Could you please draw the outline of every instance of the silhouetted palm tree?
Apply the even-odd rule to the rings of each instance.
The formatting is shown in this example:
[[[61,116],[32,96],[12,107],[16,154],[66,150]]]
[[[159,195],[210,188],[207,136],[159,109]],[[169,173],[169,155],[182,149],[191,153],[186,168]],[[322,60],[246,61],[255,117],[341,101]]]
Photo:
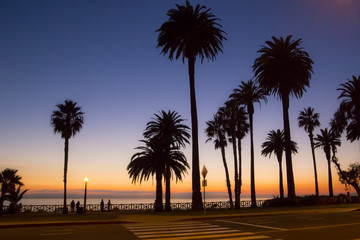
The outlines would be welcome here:
[[[24,195],[28,190],[28,189],[21,191],[21,186],[18,186],[16,190],[12,190],[10,191],[8,199],[11,203],[9,207],[10,207],[9,211],[10,213],[14,213],[18,210],[17,206],[18,202],[22,199]]]
[[[265,156],[269,156],[270,159],[272,152],[276,155],[279,165],[279,184],[280,198],[283,199],[284,197],[283,183],[282,164],[282,155],[284,150],[285,152],[285,140],[284,131],[277,129],[277,131],[272,130],[269,132],[265,142],[261,145],[262,149],[261,154]],[[290,145],[292,153],[297,153],[297,145],[295,142],[291,141],[291,145]]]
[[[328,177],[329,193],[330,197],[333,197],[332,174],[331,176],[331,151],[336,152],[336,146],[341,146],[341,142],[339,136],[330,131],[329,132],[327,128],[323,129],[320,129],[321,133],[322,134],[317,134],[316,138],[314,139],[315,141],[315,148],[321,147],[324,151],[328,162]]]
[[[318,113],[314,113],[314,108],[308,107],[309,108],[304,108],[304,110],[300,112],[298,119],[298,123],[299,127],[303,127],[306,132],[307,132],[310,139],[311,148],[313,160],[314,169],[315,181],[315,187],[316,197],[320,196],[319,195],[318,183],[317,172],[316,164],[314,147],[314,143],[313,139],[314,135],[313,134],[314,128],[320,126],[319,118],[319,114]]]
[[[234,174],[235,196],[235,204],[236,208],[239,208],[239,202],[238,200],[239,196],[238,192],[239,188],[238,186],[239,184],[238,165],[237,154],[237,149],[236,144],[237,146],[236,137],[236,119],[237,105],[230,101],[227,101],[224,107],[220,107],[218,111],[218,113],[221,117],[223,120],[225,132],[228,136],[230,144],[231,142],[232,144],[233,151],[234,167]]]
[[[272,41],[266,41],[267,46],[263,46],[258,52],[262,55],[256,59],[253,68],[254,71],[260,86],[271,94],[276,95],[282,100],[284,125],[284,130],[286,145],[286,159],[287,177],[288,195],[291,200],[295,200],[296,198],[295,187],[290,146],[291,137],[290,130],[289,115],[288,111],[289,107],[289,99],[290,95],[301,98],[306,87],[308,87],[311,76],[313,62],[306,51],[305,52],[301,46],[300,48],[301,39],[293,40],[291,34],[285,38],[287,39],[272,37]]]
[[[250,135],[251,144],[250,148],[251,154],[251,206],[256,207],[255,179],[254,168],[254,155],[253,132],[253,125],[254,103],[258,101],[259,105],[261,100],[267,102],[266,94],[252,79],[247,82],[241,82],[238,89],[234,89],[234,93],[230,95],[231,101],[233,101],[239,105],[245,105],[246,107],[247,113],[249,117]]]
[[[139,180],[140,184],[143,180],[147,181],[149,177],[155,175],[156,179],[156,198],[154,206],[154,210],[157,212],[163,211],[162,196],[162,176],[167,176],[167,168],[172,172],[169,174],[175,176],[176,180],[182,181],[182,176],[187,172],[186,168],[190,168],[183,153],[180,151],[178,146],[171,146],[169,151],[165,151],[164,147],[160,141],[155,138],[148,140],[141,140],[146,145],[135,148],[141,150],[140,152],[136,153],[132,156],[131,161],[127,167],[128,173],[130,178],[132,178],[132,182],[135,183]]]
[[[4,201],[9,199],[10,195],[11,192],[15,191],[17,185],[18,187],[23,185],[23,184],[21,180],[21,176],[17,175],[18,170],[8,168],[3,170],[0,174],[1,193],[0,200],[0,214],[2,214],[3,210],[3,203]]]
[[[166,112],[161,110],[160,114],[155,114],[155,117],[152,121],[148,122],[146,130],[144,132],[144,137],[148,139],[155,138],[164,146],[165,154],[169,154],[170,148],[173,147],[185,147],[185,143],[189,143],[190,134],[188,132],[189,127],[181,123],[184,121],[178,113],[174,111],[170,111]],[[166,161],[165,183],[166,181],[165,204],[165,210],[170,211],[171,209],[170,199],[171,195],[170,191],[171,173],[171,167]]]
[[[238,193],[237,201],[239,201],[235,203],[235,209],[237,209],[237,205],[239,205],[238,207],[240,208],[240,200],[242,181],[242,140],[249,131],[249,125],[247,121],[248,120],[246,110],[245,112],[244,107],[239,107],[236,116],[237,127],[236,131],[236,135],[238,143],[237,144],[238,148],[239,168],[239,181],[237,195]]]
[[[214,142],[215,149],[219,149],[220,147],[224,168],[225,170],[226,182],[229,198],[230,203],[230,207],[233,208],[233,204],[231,188],[231,184],[230,182],[228,169],[226,160],[225,151],[225,147],[227,146],[226,135],[225,137],[226,131],[224,128],[224,120],[222,115],[218,113],[213,116],[213,120],[206,122],[207,126],[205,130],[205,132],[208,138],[205,142],[212,141]]]
[[[59,133],[61,134],[61,138],[65,139],[64,156],[64,195],[63,210],[63,214],[67,214],[66,192],[67,180],[68,159],[69,143],[69,139],[74,136],[79,132],[82,127],[84,120],[83,115],[85,114],[81,111],[81,107],[78,106],[77,103],[70,100],[65,100],[64,104],[60,104],[56,105],[57,109],[58,110],[54,110],[51,116],[51,124],[54,130],[54,134]]]
[[[341,91],[341,93],[338,99],[342,99],[340,106],[341,111],[346,114],[346,118],[349,120],[349,124],[348,124],[346,129],[347,133],[347,140],[350,140],[352,142],[356,140],[359,140],[360,136],[360,74],[359,77],[353,76],[351,80],[349,80],[345,83],[340,85],[341,87],[336,90]]]
[[[188,61],[188,65],[190,88],[191,111],[192,131],[192,188],[193,192],[192,201],[192,208],[195,210],[201,210],[203,206],[200,189],[199,148],[198,150],[198,127],[195,88],[195,65],[196,57],[199,57],[202,62],[204,58],[214,60],[219,52],[222,52],[222,41],[227,39],[224,36],[225,32],[221,30],[221,25],[217,23],[218,19],[204,6],[198,4],[195,8],[186,0],[186,6],[176,4],[176,9],[170,9],[167,14],[169,16],[169,20],[163,24],[156,32],[159,32],[158,41],[158,47],[162,48],[163,55],[169,53],[169,60],[178,59],[181,55],[183,62],[187,57]]]
[[[165,172],[165,157],[164,151],[161,144],[157,143],[155,139],[150,140],[140,140],[146,145],[135,148],[141,151],[136,153],[131,157],[131,161],[127,167],[128,173],[130,178],[132,178],[132,183],[147,181],[149,177],[155,175],[156,179],[156,197],[154,206],[154,210],[157,212],[163,211],[162,194],[162,177]]]

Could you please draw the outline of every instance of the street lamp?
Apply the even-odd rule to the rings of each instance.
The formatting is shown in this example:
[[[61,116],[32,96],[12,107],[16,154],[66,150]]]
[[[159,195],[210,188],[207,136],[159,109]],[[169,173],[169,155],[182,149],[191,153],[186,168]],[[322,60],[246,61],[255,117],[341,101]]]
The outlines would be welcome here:
[[[85,183],[85,187],[84,200],[84,214],[86,211],[86,204],[87,190],[87,185],[88,179],[86,176],[84,179]]]

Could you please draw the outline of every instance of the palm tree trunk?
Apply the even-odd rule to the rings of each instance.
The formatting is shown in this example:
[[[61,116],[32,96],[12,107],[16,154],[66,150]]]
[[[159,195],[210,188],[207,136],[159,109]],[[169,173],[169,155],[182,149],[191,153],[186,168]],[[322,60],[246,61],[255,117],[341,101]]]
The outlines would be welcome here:
[[[238,167],[237,155],[236,138],[235,133],[233,130],[232,137],[233,141],[232,142],[233,149],[234,161],[234,182],[235,202],[235,209],[239,209],[240,208],[239,195],[238,191],[239,191],[238,185],[239,185]]]
[[[226,182],[228,191],[230,206],[230,208],[233,208],[233,203],[232,196],[231,185],[230,181],[228,168],[227,166],[225,154],[225,150],[223,146],[221,146],[221,151],[223,163],[225,171],[226,177]]]
[[[157,171],[156,174],[156,198],[154,206],[154,211],[157,212],[161,212],[163,211],[162,194],[162,175],[161,171]]]
[[[251,207],[257,207],[256,202],[255,181],[255,177],[254,162],[254,156],[253,131],[253,114],[249,114],[250,135],[251,147]]]
[[[188,58],[189,81],[190,83],[190,89],[191,111],[192,133],[192,210],[202,210],[203,208],[202,203],[202,199],[200,185],[200,175],[199,158],[198,135],[198,129],[197,110],[196,106],[195,85],[195,56]]]
[[[242,139],[238,138],[238,148],[239,164],[239,178],[238,176],[239,181],[238,188],[238,195],[239,193],[238,200],[241,207],[241,195],[242,179],[242,158],[241,154],[242,150],[241,140]]]
[[[279,187],[280,195],[280,199],[284,199],[284,194],[283,183],[283,179],[282,164],[281,157],[278,156],[279,168]]]
[[[287,174],[287,176],[288,196],[290,200],[295,201],[296,199],[295,187],[293,171],[292,162],[290,143],[291,140],[290,127],[288,110],[289,108],[289,94],[284,93],[286,94],[282,94],[283,115],[284,125],[285,145],[286,166]]]
[[[315,187],[316,197],[320,196],[319,195],[318,183],[317,170],[315,156],[314,144],[313,139],[313,135],[311,132],[309,135],[311,146],[313,161],[314,168],[315,180]]]
[[[333,197],[333,191],[332,180],[331,167],[330,162],[330,158],[327,159],[328,163],[328,178],[329,192],[329,196],[332,197]]]
[[[67,204],[67,177],[68,161],[68,157],[69,143],[69,139],[67,138],[65,138],[64,157],[64,195],[63,210],[63,214],[67,214],[68,213]]]
[[[170,203],[171,196],[170,185],[171,179],[169,166],[167,166],[166,171],[166,188],[165,192],[166,190],[165,196],[166,194],[165,199],[165,211],[171,211],[171,201]]]

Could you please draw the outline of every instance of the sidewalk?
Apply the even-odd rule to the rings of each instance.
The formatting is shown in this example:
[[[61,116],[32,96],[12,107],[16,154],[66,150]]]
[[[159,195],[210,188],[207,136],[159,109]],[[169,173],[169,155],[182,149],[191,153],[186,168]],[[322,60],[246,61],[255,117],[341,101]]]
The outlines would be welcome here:
[[[206,215],[201,212],[190,212],[158,213],[132,213],[128,214],[124,213],[111,213],[106,219],[106,214],[98,213],[92,213],[81,215],[66,216],[58,215],[45,215],[32,219],[31,214],[22,216],[18,216],[8,217],[8,219],[1,219],[4,216],[0,216],[0,229],[3,228],[14,228],[44,226],[55,226],[78,225],[105,224],[144,223],[142,224],[153,223],[158,223],[167,222],[203,220],[218,219],[253,216],[263,216],[289,214],[300,213],[323,212],[345,212],[359,210],[360,208],[360,204],[350,204],[352,205],[338,206],[331,205],[326,207],[320,205],[319,208],[314,207],[274,208],[264,208],[240,210],[232,210],[218,211],[219,213],[215,211],[210,212]]]

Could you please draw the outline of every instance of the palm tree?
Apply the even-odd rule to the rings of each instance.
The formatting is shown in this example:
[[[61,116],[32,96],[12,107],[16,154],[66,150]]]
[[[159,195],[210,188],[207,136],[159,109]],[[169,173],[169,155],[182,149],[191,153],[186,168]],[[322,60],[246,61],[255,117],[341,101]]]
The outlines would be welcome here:
[[[307,132],[310,139],[311,148],[313,160],[315,179],[315,187],[316,197],[320,196],[319,195],[318,183],[317,172],[316,164],[314,147],[314,143],[313,139],[314,135],[313,134],[314,128],[320,126],[319,117],[319,113],[314,113],[314,108],[308,107],[309,108],[304,108],[304,110],[300,112],[298,119],[298,123],[299,127],[303,127],[306,132]]]
[[[156,198],[154,206],[154,210],[157,212],[163,211],[162,196],[162,176],[168,176],[167,169],[171,171],[170,175],[174,175],[177,182],[178,180],[182,181],[183,175],[187,172],[186,168],[190,168],[183,153],[180,151],[178,146],[171,146],[168,152],[166,152],[164,147],[160,141],[155,138],[148,140],[141,140],[146,145],[135,148],[141,150],[140,152],[136,153],[132,156],[131,161],[127,167],[130,178],[132,178],[132,182],[135,183],[139,181],[140,183],[144,180],[147,181],[150,176],[156,176]]]
[[[18,210],[17,206],[18,202],[22,199],[24,194],[28,191],[28,189],[21,191],[21,186],[18,186],[16,190],[11,190],[9,194],[8,200],[11,202],[9,211],[10,213],[14,213]]]
[[[237,145],[238,147],[239,167],[239,181],[237,193],[239,195],[237,199],[238,203],[235,203],[235,208],[236,208],[238,204],[240,209],[240,200],[242,181],[242,140],[248,132],[249,130],[249,125],[247,121],[247,116],[246,112],[243,107],[239,107],[236,116],[237,127],[236,130],[236,135],[238,143]]]
[[[356,140],[359,140],[360,136],[360,74],[359,77],[353,76],[351,80],[349,80],[345,83],[340,85],[341,87],[336,90],[341,91],[341,93],[338,99],[343,99],[340,105],[340,109],[345,115],[346,113],[346,118],[350,121],[346,128],[347,134],[347,140],[350,140],[352,142]]]
[[[208,138],[205,142],[212,141],[214,142],[215,149],[219,149],[220,147],[224,167],[225,171],[226,181],[227,188],[229,197],[230,207],[233,208],[233,203],[232,196],[231,187],[228,168],[227,165],[225,153],[225,147],[227,146],[226,135],[225,137],[226,131],[224,128],[224,120],[222,115],[218,113],[213,116],[213,120],[206,122],[207,126],[205,130],[205,132]]]
[[[229,138],[229,142],[232,143],[233,150],[234,168],[234,174],[235,196],[235,207],[236,209],[240,208],[240,204],[238,199],[239,197],[238,191],[239,189],[239,185],[238,164],[237,155],[236,128],[236,119],[237,105],[230,101],[227,101],[224,107],[220,107],[218,111],[218,113],[221,117],[223,119],[225,132],[228,136]]]
[[[18,186],[23,186],[23,184],[21,180],[22,177],[17,174],[18,170],[14,169],[10,169],[8,168],[3,170],[0,174],[1,193],[0,198],[0,214],[2,214],[3,210],[3,202],[9,198],[11,192],[15,191],[17,185]]]
[[[262,55],[256,59],[253,68],[255,75],[260,86],[271,94],[276,95],[282,100],[285,139],[286,145],[286,163],[287,177],[288,195],[291,200],[295,201],[296,197],[291,154],[290,143],[291,139],[289,117],[288,108],[289,110],[289,99],[290,95],[301,98],[306,87],[308,87],[311,76],[313,62],[306,51],[305,52],[301,46],[300,48],[301,39],[293,40],[291,34],[285,38],[287,39],[272,37],[272,41],[266,41],[267,46],[263,46],[258,52]]]
[[[195,90],[195,62],[197,57],[201,58],[201,63],[205,59],[215,60],[218,53],[222,51],[222,41],[227,39],[224,36],[225,32],[221,30],[221,25],[217,23],[218,19],[204,6],[198,4],[195,8],[186,0],[186,6],[176,4],[176,9],[170,9],[167,14],[169,16],[169,20],[163,24],[157,31],[159,33],[157,46],[162,48],[161,53],[165,55],[169,53],[169,60],[177,59],[182,56],[183,63],[186,57],[188,61],[188,67],[190,87],[191,112],[192,132],[192,188],[193,192],[192,201],[192,209],[199,210],[203,209],[200,188],[199,148],[198,150],[198,127],[197,112]]]
[[[159,140],[162,144],[165,149],[166,155],[170,154],[170,147],[185,147],[185,143],[189,143],[190,134],[188,132],[189,127],[181,123],[184,121],[179,114],[174,111],[170,111],[166,112],[161,110],[160,114],[156,114],[152,121],[148,122],[147,127],[144,133],[144,137],[148,139],[155,138]],[[166,175],[165,173],[166,188],[165,197],[166,195],[165,206],[165,210],[170,212],[171,208],[170,199],[171,195],[170,191],[171,173],[171,166],[168,164],[166,164]]]
[[[54,134],[59,133],[61,134],[61,138],[65,139],[64,156],[64,195],[63,210],[63,214],[67,214],[66,192],[67,180],[68,161],[69,141],[70,138],[75,136],[79,132],[82,127],[84,120],[83,116],[84,112],[81,112],[81,107],[78,106],[77,103],[70,100],[65,100],[64,104],[60,104],[56,105],[57,109],[52,112],[51,119],[51,124],[54,130]]]
[[[329,193],[330,197],[333,197],[332,177],[331,172],[331,151],[332,151],[334,155],[336,151],[336,146],[341,146],[341,142],[339,136],[330,131],[329,132],[327,128],[324,129],[320,129],[321,133],[322,134],[317,134],[316,138],[314,139],[315,141],[315,148],[321,147],[324,151],[326,158],[328,162],[328,177]]]
[[[282,155],[284,150],[285,152],[285,140],[284,131],[277,129],[277,131],[272,130],[269,132],[265,142],[261,145],[262,149],[261,153],[262,155],[271,157],[272,152],[276,155],[279,165],[279,183],[280,199],[284,199],[283,181],[282,166]],[[295,142],[291,141],[291,149],[292,153],[297,153],[297,145]]]
[[[267,102],[266,94],[252,79],[247,82],[241,82],[238,89],[234,89],[234,93],[230,95],[231,101],[233,101],[239,105],[245,105],[246,107],[247,113],[249,117],[250,135],[251,144],[250,148],[251,154],[251,207],[256,207],[255,181],[254,160],[254,154],[253,131],[253,125],[254,103],[256,102],[261,103],[261,100]]]
[[[165,162],[164,152],[161,144],[157,143],[155,138],[150,140],[140,140],[146,145],[135,148],[141,151],[136,153],[131,157],[131,161],[127,167],[128,173],[130,178],[132,178],[132,183],[140,182],[148,180],[150,176],[156,176],[156,198],[154,206],[154,210],[157,212],[163,211],[162,194],[162,177],[165,172]]]

